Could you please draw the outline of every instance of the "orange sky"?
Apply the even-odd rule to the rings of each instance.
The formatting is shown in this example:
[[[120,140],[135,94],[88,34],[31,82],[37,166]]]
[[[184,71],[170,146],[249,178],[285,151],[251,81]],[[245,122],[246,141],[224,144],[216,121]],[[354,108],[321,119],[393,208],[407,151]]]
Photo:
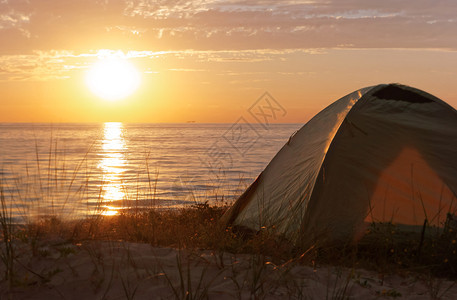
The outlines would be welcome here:
[[[394,1],[355,0],[313,1],[256,1],[209,0],[187,1],[107,0],[103,1],[33,0],[0,0],[0,122],[86,122],[113,121],[136,122],[235,122],[267,90],[288,113],[275,121],[302,123],[333,101],[356,89],[374,84],[396,82],[426,90],[457,108],[457,4],[454,0],[434,1],[416,0]],[[133,95],[115,102],[101,99],[91,93],[84,82],[84,77],[90,66],[100,58],[113,55],[122,56],[132,62],[141,73],[142,79],[140,87]]]

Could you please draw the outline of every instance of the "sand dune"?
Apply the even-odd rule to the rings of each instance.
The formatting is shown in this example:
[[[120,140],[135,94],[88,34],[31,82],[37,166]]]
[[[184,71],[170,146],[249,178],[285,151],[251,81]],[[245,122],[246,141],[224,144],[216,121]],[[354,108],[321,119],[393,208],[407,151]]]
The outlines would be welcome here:
[[[339,298],[370,299],[379,297],[409,299],[430,299],[437,296],[443,299],[453,299],[457,293],[457,286],[452,281],[437,279],[420,279],[412,276],[402,277],[398,275],[386,276],[363,270],[329,266],[322,266],[314,268],[297,264],[277,266],[266,257],[257,255],[218,253],[206,250],[193,251],[151,247],[147,244],[101,241],[93,241],[77,245],[73,245],[58,240],[46,242],[46,246],[39,247],[33,256],[31,249],[22,248],[17,250],[20,258],[16,263],[22,265],[13,288],[9,288],[7,283],[3,282],[0,287],[2,299],[10,296],[14,299],[173,299],[186,298],[186,293],[190,294],[188,299],[331,299]]]

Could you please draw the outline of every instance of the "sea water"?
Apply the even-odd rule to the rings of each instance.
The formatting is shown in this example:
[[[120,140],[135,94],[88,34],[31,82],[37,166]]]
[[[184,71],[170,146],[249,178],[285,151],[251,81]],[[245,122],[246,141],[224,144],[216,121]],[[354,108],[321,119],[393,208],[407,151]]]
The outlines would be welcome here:
[[[73,124],[0,123],[0,186],[6,208],[13,218],[20,219],[41,216],[58,215],[62,217],[79,217],[94,214],[114,215],[125,209],[140,209],[146,207],[169,208],[198,203],[229,203],[236,199],[266,166],[294,132],[300,128],[301,124],[253,124],[245,123],[223,124],[135,124],[112,122],[108,123]]]

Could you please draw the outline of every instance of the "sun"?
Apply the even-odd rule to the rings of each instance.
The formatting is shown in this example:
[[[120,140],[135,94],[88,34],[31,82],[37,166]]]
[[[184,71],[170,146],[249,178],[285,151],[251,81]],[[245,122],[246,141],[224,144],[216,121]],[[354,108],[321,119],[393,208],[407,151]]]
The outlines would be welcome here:
[[[108,59],[103,59],[92,65],[86,75],[86,83],[90,90],[96,95],[107,100],[118,100],[126,97],[132,94],[139,87],[141,79],[138,70],[127,59],[119,58],[106,58]]]

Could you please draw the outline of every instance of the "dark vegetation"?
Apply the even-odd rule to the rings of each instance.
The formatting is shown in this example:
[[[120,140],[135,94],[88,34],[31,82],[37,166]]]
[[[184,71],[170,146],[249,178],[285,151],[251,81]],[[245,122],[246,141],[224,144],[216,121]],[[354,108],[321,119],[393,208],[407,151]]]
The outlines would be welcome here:
[[[401,273],[415,273],[455,279],[457,275],[457,232],[446,222],[442,228],[424,226],[424,233],[406,232],[393,224],[372,224],[367,233],[358,243],[341,244],[325,247],[316,247],[302,248],[280,238],[273,229],[265,228],[254,235],[221,226],[219,221],[228,206],[214,206],[204,203],[185,208],[170,210],[149,209],[133,211],[126,211],[116,216],[94,216],[83,220],[66,222],[55,217],[45,218],[27,225],[14,225],[9,223],[6,211],[1,216],[1,252],[3,276],[7,278],[12,276],[15,257],[14,247],[18,242],[29,244],[33,252],[37,253],[39,241],[58,238],[74,244],[92,240],[109,240],[148,243],[154,246],[169,247],[184,249],[210,249],[221,252],[261,254],[269,257],[277,264],[283,264],[292,261],[311,266],[328,265],[340,265],[377,271],[382,274]]]

